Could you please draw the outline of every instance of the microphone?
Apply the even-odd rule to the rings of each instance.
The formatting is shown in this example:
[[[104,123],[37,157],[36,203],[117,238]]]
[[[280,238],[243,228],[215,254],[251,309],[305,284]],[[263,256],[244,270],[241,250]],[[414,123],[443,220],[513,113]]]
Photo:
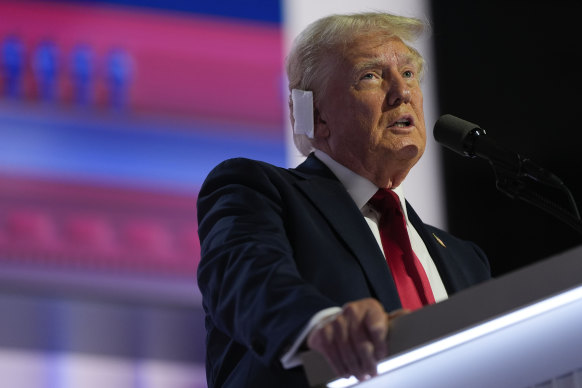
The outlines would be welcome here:
[[[517,177],[522,176],[526,176],[540,182],[554,186],[562,186],[563,182],[557,177],[548,171],[538,166],[528,159],[522,158],[518,153],[509,150],[499,145],[487,135],[486,131],[475,124],[446,113],[438,119],[435,125],[433,133],[435,140],[444,146],[464,156],[473,157],[478,157],[486,159],[496,168],[500,168],[507,172],[516,174]]]
[[[517,153],[500,146],[487,136],[486,131],[475,124],[446,113],[436,121],[433,133],[435,140],[450,149],[462,155],[470,157],[480,157],[488,160],[495,171],[497,188],[512,198],[518,198],[539,208],[553,215],[574,228],[577,232],[582,233],[582,224],[576,203],[570,191],[557,176],[538,166],[528,159],[523,158]],[[568,210],[564,207],[557,204],[531,185],[526,185],[527,179],[555,188],[566,195],[570,209]]]

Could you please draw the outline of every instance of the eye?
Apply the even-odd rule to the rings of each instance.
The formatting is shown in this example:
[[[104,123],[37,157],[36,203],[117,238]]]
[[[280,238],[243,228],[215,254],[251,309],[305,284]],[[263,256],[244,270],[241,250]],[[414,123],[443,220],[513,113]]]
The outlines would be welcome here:
[[[413,78],[414,76],[414,72],[410,70],[407,70],[402,73],[402,74],[404,78]]]
[[[375,74],[371,72],[364,74],[361,78],[362,80],[369,79],[373,79],[375,78]]]

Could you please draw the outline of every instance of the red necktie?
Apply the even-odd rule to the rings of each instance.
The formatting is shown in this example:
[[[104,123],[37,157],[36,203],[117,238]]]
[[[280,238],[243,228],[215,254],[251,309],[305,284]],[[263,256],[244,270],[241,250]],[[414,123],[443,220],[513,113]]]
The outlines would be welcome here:
[[[384,252],[398,291],[401,302],[403,308],[413,310],[435,302],[427,276],[420,262],[413,251],[406,228],[406,223],[397,194],[387,189],[379,189],[369,202],[380,214],[379,229]]]

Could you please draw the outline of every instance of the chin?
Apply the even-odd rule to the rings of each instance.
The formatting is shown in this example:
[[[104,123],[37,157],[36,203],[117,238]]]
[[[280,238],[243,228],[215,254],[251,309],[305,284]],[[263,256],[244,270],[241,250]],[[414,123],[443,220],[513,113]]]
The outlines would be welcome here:
[[[397,160],[408,161],[414,161],[416,162],[422,156],[422,152],[420,148],[416,145],[415,144],[411,144],[403,147],[396,152],[396,158]]]

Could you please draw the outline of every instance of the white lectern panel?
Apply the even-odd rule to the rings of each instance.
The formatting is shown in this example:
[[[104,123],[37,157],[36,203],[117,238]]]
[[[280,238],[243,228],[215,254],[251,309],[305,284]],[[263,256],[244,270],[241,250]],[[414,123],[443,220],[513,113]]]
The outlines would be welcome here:
[[[368,387],[502,387],[526,387],[535,385],[565,388],[582,388],[578,381],[582,367],[582,246],[552,258],[456,294],[446,301],[429,306],[394,321],[391,325],[388,343],[393,355],[378,365],[379,377],[360,383],[353,379],[339,379],[334,381],[329,367],[318,353],[308,352],[303,357],[305,370],[312,386],[342,387],[347,386]],[[566,375],[558,384],[551,385],[552,379]]]
[[[548,381],[558,376],[565,375],[582,367],[582,286],[558,297],[564,296],[569,299],[564,305],[548,306],[546,311],[529,316],[525,309],[518,310],[514,314],[526,313],[524,319],[516,317],[517,321],[509,320],[495,324],[490,332],[471,339],[473,331],[481,329],[477,327],[455,335],[462,338],[448,337],[439,341],[442,350],[432,353],[429,345],[386,361],[386,365],[401,358],[406,362],[408,354],[416,352],[418,356],[408,362],[366,382],[360,383],[343,379],[327,384],[331,388],[354,386],[359,388],[392,387],[419,387],[448,388],[461,387],[484,388],[525,387]],[[428,352],[423,355],[423,349]],[[553,302],[548,300],[541,303]]]

